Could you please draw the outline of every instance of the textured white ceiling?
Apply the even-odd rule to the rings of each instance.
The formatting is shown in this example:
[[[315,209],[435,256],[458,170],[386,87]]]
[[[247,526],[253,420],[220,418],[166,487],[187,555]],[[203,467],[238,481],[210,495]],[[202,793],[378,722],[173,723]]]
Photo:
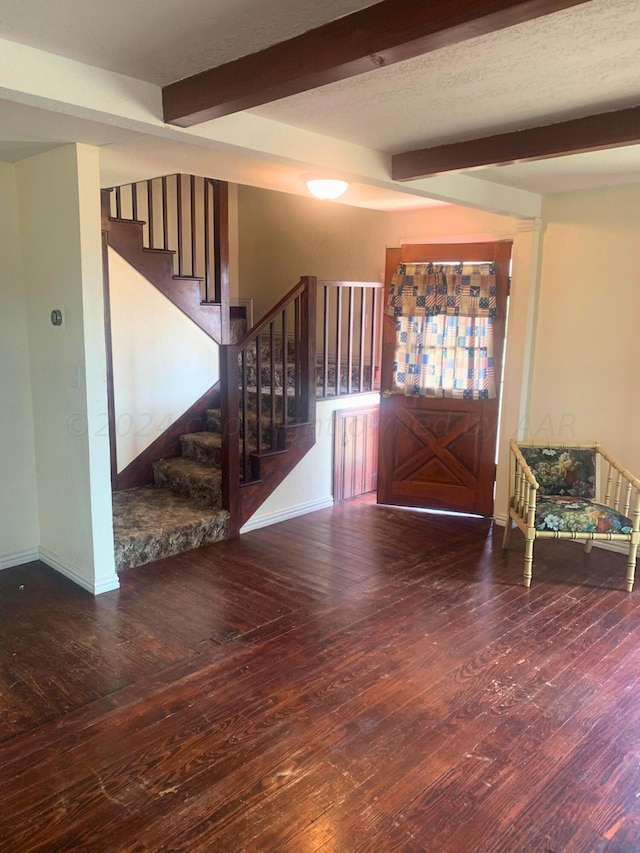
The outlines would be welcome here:
[[[640,0],[596,0],[590,3],[448,48],[260,107],[251,112],[287,124],[302,127],[390,153],[539,124],[640,103]]]
[[[450,48],[255,109],[255,113],[283,126],[294,126],[378,152],[390,153],[640,104],[640,0],[592,0],[586,4]],[[260,49],[371,4],[371,0],[151,0],[113,0],[106,6],[93,0],[0,0],[0,36],[159,85]],[[539,194],[640,181],[640,145],[623,149],[473,171],[472,176]],[[64,142],[79,141],[99,145],[126,143],[137,136],[110,123],[101,123],[0,100],[0,159],[13,160]],[[290,191],[295,176],[275,168],[273,155],[265,157],[257,178],[255,150],[243,171],[234,160],[235,180]],[[423,204],[423,199],[392,193],[384,196],[361,188],[354,191],[351,203],[375,206]],[[284,135],[278,154],[289,155]]]
[[[106,3],[101,0],[0,0],[0,37],[153,83],[162,85],[259,50],[371,4],[373,0],[230,0],[112,0]]]
[[[25,143],[25,157],[67,142],[78,142],[98,146],[124,143],[140,135],[130,131],[93,121],[60,115],[54,112],[0,99],[0,160],[9,161],[22,158],[12,155],[11,151],[20,154],[20,143]]]
[[[584,189],[589,189],[633,183],[640,183],[640,144],[607,151],[591,152],[533,162],[484,169],[466,173],[496,183],[520,188],[541,194],[547,194]]]

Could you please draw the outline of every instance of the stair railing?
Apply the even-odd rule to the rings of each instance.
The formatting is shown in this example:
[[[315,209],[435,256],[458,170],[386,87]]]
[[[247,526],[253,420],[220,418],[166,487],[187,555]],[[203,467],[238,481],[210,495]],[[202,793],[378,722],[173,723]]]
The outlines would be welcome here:
[[[380,390],[379,365],[381,346],[383,284],[379,282],[339,281],[318,281],[318,326],[319,330],[317,396],[321,399]]]
[[[220,304],[228,290],[229,265],[228,248],[228,186],[226,182],[192,175],[174,174],[111,188],[110,215],[118,219],[144,222],[143,241],[144,248],[174,251],[174,275],[202,280],[202,303]]]
[[[302,277],[296,286],[287,294],[236,344],[221,347],[220,356],[222,427],[222,502],[231,515],[231,530],[237,532],[242,519],[242,487],[261,480],[260,456],[286,451],[288,428],[315,423],[316,379],[316,319],[317,281],[315,277]]]

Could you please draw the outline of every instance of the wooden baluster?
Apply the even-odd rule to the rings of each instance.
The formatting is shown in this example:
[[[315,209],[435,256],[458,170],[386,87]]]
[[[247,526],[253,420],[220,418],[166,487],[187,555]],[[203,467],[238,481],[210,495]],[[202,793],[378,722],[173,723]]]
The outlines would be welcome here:
[[[190,179],[190,233],[191,255],[191,276],[196,277],[196,195],[195,186],[196,188],[195,176],[191,174]]]
[[[629,511],[631,504],[631,500],[633,485],[630,481],[627,481],[626,489],[625,494],[625,501],[622,513],[624,516],[629,517]]]
[[[287,389],[288,389],[288,350],[287,327],[287,309],[285,305],[282,312],[282,360],[283,382],[282,393],[283,399],[282,410],[283,408],[282,422],[285,427],[288,422]]]
[[[313,277],[306,277],[301,280],[306,283],[300,299],[301,322],[300,326],[301,344],[300,360],[301,376],[301,407],[303,420],[310,423],[315,420],[316,393],[316,345],[317,327],[316,322],[317,300],[317,279]],[[301,345],[306,342],[306,346]]]
[[[177,244],[178,266],[178,275],[183,276],[183,217],[182,194],[182,174],[176,174],[176,189],[177,211]]]
[[[117,186],[115,191],[115,195],[116,217],[118,219],[122,218],[122,212],[121,191],[121,187]]]
[[[228,227],[228,186],[227,182],[215,181],[214,186],[214,245],[215,287],[214,302],[222,303],[223,294],[228,293],[229,280]],[[223,312],[223,321],[228,312]]]
[[[335,383],[335,395],[340,396],[340,379],[341,367],[342,345],[342,288],[336,288],[337,294],[336,327],[335,371],[336,376]]]
[[[204,298],[206,302],[211,301],[210,260],[210,230],[211,226],[210,215],[210,201],[212,189],[210,181],[206,180],[203,188],[204,208],[204,264],[205,268],[204,273],[204,285],[205,293]]]
[[[294,410],[296,414],[296,420],[299,422],[304,419],[301,410],[301,395],[300,352],[301,345],[300,332],[300,298],[296,297],[294,301]]]
[[[256,368],[256,416],[257,420],[256,424],[257,436],[257,452],[262,453],[262,363],[261,340],[261,334],[259,334],[256,340],[256,357],[255,362]],[[273,395],[273,376],[271,379],[271,392]]]
[[[347,394],[352,394],[352,388],[353,354],[354,314],[354,287],[348,286],[348,322],[347,345],[346,388]]]
[[[270,365],[271,380],[270,391],[271,389],[270,408],[271,408],[270,415],[270,443],[272,451],[276,449],[276,384],[275,380],[276,370],[275,347],[275,323],[272,321],[269,326]]]
[[[134,221],[138,219],[138,184],[134,183],[132,186],[132,217]]]
[[[329,375],[329,342],[330,320],[330,307],[331,303],[330,296],[330,287],[324,284],[324,297],[323,304],[324,308],[323,325],[323,358],[322,381],[322,396],[327,398]]]
[[[147,209],[148,221],[148,234],[149,248],[155,248],[154,235],[154,222],[153,199],[153,180],[147,180],[147,203],[148,211]]]
[[[166,176],[162,176],[162,220],[163,242],[163,247],[165,250],[169,248],[168,231],[168,213],[167,190],[167,180]]]
[[[367,309],[367,295],[368,289],[362,286],[360,293],[360,318],[359,341],[359,348],[358,391],[361,392],[365,391],[364,384],[364,369],[365,365],[364,350],[364,344]]]
[[[247,427],[248,411],[248,393],[247,370],[246,349],[241,352],[241,375],[242,379],[241,392],[241,402],[242,408],[240,434],[242,467],[241,465],[241,481],[246,481],[247,475],[247,464],[248,458],[247,437],[248,431]]]

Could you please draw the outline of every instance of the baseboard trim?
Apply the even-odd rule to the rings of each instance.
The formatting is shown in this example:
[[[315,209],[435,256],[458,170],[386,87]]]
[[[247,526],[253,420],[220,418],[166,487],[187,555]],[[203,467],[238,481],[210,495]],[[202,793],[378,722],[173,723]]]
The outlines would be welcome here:
[[[97,583],[89,581],[82,575],[79,569],[66,563],[56,554],[48,549],[41,546],[39,550],[39,556],[40,560],[84,589],[94,595],[115,590],[119,588],[119,580],[117,574],[114,573],[113,577],[104,579]]]
[[[319,499],[294,506],[286,509],[256,517],[250,518],[240,530],[240,534],[245,533],[268,526],[293,518],[333,506],[333,498],[330,496],[325,498]]]
[[[39,548],[34,548],[25,551],[15,552],[0,556],[0,570],[11,568],[34,561],[40,560],[40,553]]]

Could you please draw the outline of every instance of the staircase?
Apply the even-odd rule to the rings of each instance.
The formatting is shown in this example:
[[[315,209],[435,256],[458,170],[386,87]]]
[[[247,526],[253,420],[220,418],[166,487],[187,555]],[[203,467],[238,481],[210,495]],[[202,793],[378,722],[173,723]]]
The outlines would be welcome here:
[[[206,410],[203,431],[182,434],[179,439],[181,455],[153,462],[153,484],[113,493],[113,505],[116,570],[121,571],[228,538],[234,527],[228,509],[223,509],[223,415],[220,407]],[[245,406],[238,409],[238,443],[239,475],[250,506],[256,502],[254,492],[264,486],[263,478],[270,461],[277,459],[280,481],[306,452],[311,424],[296,423],[295,375],[292,369],[287,370],[287,422],[289,431],[307,428],[302,442],[289,442],[290,448],[282,447],[281,431],[284,420],[284,393],[280,382],[282,371],[275,370],[273,403],[276,419],[273,424],[270,394],[265,391],[265,380],[271,386],[270,368],[263,369],[261,382],[256,374],[254,347],[253,358],[244,356],[250,385],[246,389]],[[274,345],[273,362],[283,364],[282,344],[278,339]],[[271,352],[262,342],[261,357],[265,364],[272,363]],[[236,529],[245,520],[241,500]],[[287,348],[287,362],[294,357],[291,344]],[[239,386],[239,397],[244,396]]]
[[[112,383],[110,389],[114,533],[117,572],[234,536],[315,443],[315,400],[373,390],[373,368],[380,303],[378,283],[324,282],[319,292],[315,278],[305,277],[248,333],[240,320],[232,320],[229,306],[226,185],[222,182],[177,175],[103,192],[103,241],[125,259],[181,311],[220,345],[220,381],[124,469],[118,473],[115,446],[115,407]],[[324,331],[320,358],[316,352],[316,327]],[[107,306],[109,293],[108,270],[105,279]],[[110,335],[106,354],[110,361]]]
[[[113,493],[116,569],[120,571],[228,538],[229,534],[229,511],[222,509],[221,414],[219,409],[207,411],[207,431],[185,434],[180,437],[182,456],[158,461],[153,466],[155,484]]]

